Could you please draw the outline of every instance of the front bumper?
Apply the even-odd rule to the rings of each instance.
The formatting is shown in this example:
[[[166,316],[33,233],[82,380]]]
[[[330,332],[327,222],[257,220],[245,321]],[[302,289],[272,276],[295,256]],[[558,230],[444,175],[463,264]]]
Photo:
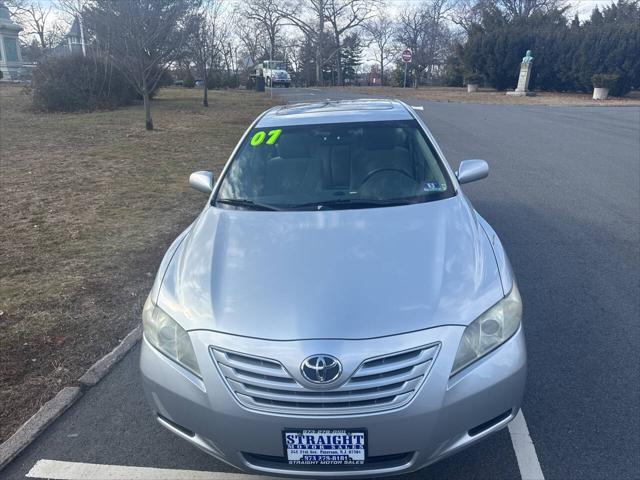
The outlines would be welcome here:
[[[422,468],[463,448],[506,426],[518,412],[524,390],[526,371],[526,350],[522,328],[502,346],[451,378],[449,375],[464,327],[448,326],[384,338],[364,340],[314,340],[277,342],[246,338],[206,331],[194,331],[190,334],[203,376],[200,380],[160,353],[143,340],[140,362],[146,396],[162,425],[204,451],[237,468],[256,473],[301,477],[343,476],[364,478],[409,472]],[[220,375],[210,355],[212,345],[268,358],[302,359],[319,352],[341,356],[358,355],[363,359],[437,342],[441,343],[440,351],[424,383],[409,403],[394,410],[358,415],[284,415],[251,410],[239,404]],[[368,464],[347,470],[335,467],[309,468],[288,465],[283,457],[282,430],[289,429],[319,428],[368,429]]]

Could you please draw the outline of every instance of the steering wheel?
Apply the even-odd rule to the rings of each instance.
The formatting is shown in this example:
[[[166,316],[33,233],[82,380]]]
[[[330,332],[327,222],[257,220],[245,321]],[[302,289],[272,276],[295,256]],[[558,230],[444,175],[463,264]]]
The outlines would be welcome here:
[[[402,169],[396,168],[386,167],[388,168],[382,168],[376,169],[368,173],[362,181],[357,187],[356,190],[358,190],[374,176],[380,173],[387,172],[393,172],[398,173],[409,178],[410,179],[415,182],[415,179],[408,173]]]

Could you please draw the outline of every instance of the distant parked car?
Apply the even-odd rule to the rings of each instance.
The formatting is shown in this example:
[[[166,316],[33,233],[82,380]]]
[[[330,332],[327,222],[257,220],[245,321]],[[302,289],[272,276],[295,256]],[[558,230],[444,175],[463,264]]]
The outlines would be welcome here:
[[[505,427],[516,416],[522,401],[526,368],[521,299],[509,261],[495,232],[473,207],[459,186],[488,176],[488,164],[482,160],[465,160],[454,174],[424,123],[409,106],[397,101],[374,100],[279,106],[258,117],[245,133],[215,186],[211,172],[195,172],[190,179],[192,187],[209,195],[208,203],[193,224],[174,241],[164,258],[143,311],[144,335],[140,362],[146,395],[159,423],[188,442],[231,465],[255,473],[301,477],[371,477],[415,471],[476,442]]]

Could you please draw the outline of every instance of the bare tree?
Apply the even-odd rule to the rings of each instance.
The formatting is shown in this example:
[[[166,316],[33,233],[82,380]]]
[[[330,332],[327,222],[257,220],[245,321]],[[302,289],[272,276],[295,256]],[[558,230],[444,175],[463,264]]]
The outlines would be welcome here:
[[[61,26],[52,13],[53,8],[51,4],[35,0],[5,0],[6,5],[17,20],[24,30],[23,34],[30,36],[34,36],[38,41],[40,48],[44,51],[51,49],[54,45],[61,37]]]
[[[55,3],[59,10],[61,10],[74,17],[79,15],[86,9],[90,7],[94,4],[94,0],[55,0],[54,4]]]
[[[202,78],[203,84],[203,106],[208,107],[208,80],[212,69],[215,65],[218,57],[222,48],[223,39],[221,33],[224,33],[224,29],[221,23],[221,17],[223,13],[223,0],[206,0],[198,11],[191,17],[191,24],[188,29],[190,33],[188,48],[191,57]]]
[[[245,17],[255,22],[256,26],[265,32],[269,43],[269,50],[270,56],[273,56],[276,46],[276,41],[285,20],[284,12],[281,6],[282,2],[275,0],[254,0],[245,6],[243,13]]]
[[[375,60],[378,64],[380,72],[381,85],[384,85],[384,80],[385,68],[392,60],[398,49],[395,40],[397,26],[393,19],[381,9],[377,14],[362,25],[366,33],[365,39],[369,42],[369,46],[373,51],[375,56]]]
[[[344,34],[350,30],[361,25],[365,21],[370,18],[376,4],[376,0],[326,0],[325,7],[326,11],[325,16],[332,29],[335,43],[336,50],[337,84],[343,85],[343,75],[341,63],[341,39]]]
[[[537,12],[545,13],[555,9],[563,10],[567,8],[568,0],[457,0],[449,18],[455,24],[461,27],[467,34],[473,26],[481,24],[484,14],[489,11],[498,10],[508,19],[527,17]]]
[[[451,32],[447,25],[447,19],[450,15],[455,5],[454,0],[431,0],[416,4],[400,12],[399,17],[398,41],[413,50],[413,59],[410,67],[414,70],[414,87],[418,86],[421,77],[425,72],[428,77],[432,74],[434,67],[442,64],[451,40]]]
[[[498,7],[504,11],[509,18],[528,17],[534,13],[539,12],[547,12],[557,8],[557,9],[561,9],[565,8],[567,4],[567,0],[495,0]]]
[[[454,9],[456,4],[456,0],[431,0],[426,6],[429,30],[426,44],[428,61],[426,71],[428,78],[432,75],[434,67],[442,65],[450,48],[451,39],[452,37],[451,32],[447,25],[447,21]]]
[[[223,15],[222,21],[218,22],[219,39],[221,58],[221,64],[225,72],[225,77],[228,83],[232,75],[238,80],[239,56],[239,44],[232,42],[233,36],[231,33],[237,22],[239,14],[238,10],[230,10],[227,15]]]
[[[413,71],[417,73],[414,76],[414,86],[418,86],[417,80],[420,72],[426,67],[426,61],[424,49],[425,39],[428,19],[426,13],[423,9],[416,6],[412,6],[399,12],[398,21],[398,34],[397,39],[403,46],[412,49],[413,55],[411,66]]]
[[[238,15],[234,23],[234,29],[237,43],[241,45],[246,56],[255,64],[265,55],[264,46],[265,42],[267,41],[264,32],[256,26],[255,22],[248,19],[243,15]]]
[[[469,32],[473,25],[477,25],[481,23],[484,12],[489,9],[495,8],[495,2],[492,0],[458,0],[452,13],[450,16],[450,20],[455,24],[462,28],[465,32]]]
[[[312,41],[315,45],[315,60],[316,82],[319,86],[323,84],[322,68],[325,61],[323,57],[323,41],[325,26],[325,12],[327,0],[289,0],[278,7],[284,18],[292,25],[298,28],[308,40]]]
[[[187,35],[186,28],[187,19],[197,4],[194,0],[95,0],[94,4],[87,12],[88,22],[90,22],[97,40],[109,55],[114,64],[137,90],[143,98],[145,111],[145,125],[147,130],[153,130],[150,103],[150,96],[167,67],[168,63],[181,51]]]
[[[303,44],[303,38],[297,37],[299,38],[292,37],[286,42],[284,54],[288,64],[295,74],[294,81],[300,81],[300,74],[303,68],[304,61],[302,52]]]
[[[227,82],[229,81],[232,75],[237,78],[238,72],[238,48],[229,41],[222,43],[222,47],[221,51],[222,57],[222,64]]]

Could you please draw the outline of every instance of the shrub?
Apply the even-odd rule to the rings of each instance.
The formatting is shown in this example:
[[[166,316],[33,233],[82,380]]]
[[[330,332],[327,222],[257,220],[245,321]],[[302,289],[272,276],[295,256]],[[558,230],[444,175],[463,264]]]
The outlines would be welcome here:
[[[237,76],[233,75],[227,78],[224,85],[226,88],[235,89],[239,87],[239,80]]]
[[[487,84],[499,90],[516,87],[519,73],[518,67],[525,52],[530,49],[535,57],[529,89],[565,91],[574,90],[587,92],[591,90],[593,75],[602,72],[619,75],[618,80],[610,91],[611,95],[621,96],[636,88],[640,88],[640,54],[640,2],[618,0],[601,10],[595,9],[590,20],[569,22],[563,9],[553,9],[546,12],[536,12],[527,17],[511,16],[495,6],[484,11],[479,22],[471,25],[466,43],[454,51],[466,70],[482,73]]]
[[[251,76],[248,76],[245,87],[247,90],[251,90],[255,89],[255,78]]]
[[[172,86],[174,84],[174,80],[173,76],[169,70],[164,69],[160,76],[158,81],[154,89],[150,93],[150,98],[153,98],[159,89],[162,87]],[[139,98],[142,99],[142,95],[139,95]],[[161,68],[159,66],[155,68]]]
[[[474,84],[479,85],[483,83],[483,77],[481,74],[477,73],[470,73],[465,75],[465,83],[466,85],[470,84]]]
[[[47,111],[90,111],[95,109],[112,108],[132,103],[136,98],[136,90],[106,59],[93,55],[72,54],[60,56],[51,56],[44,59],[34,71],[31,88],[33,105],[37,109]]]
[[[456,52],[448,57],[445,66],[445,85],[452,87],[462,87],[464,83],[463,66],[458,53],[460,47],[458,44],[456,47]]]
[[[619,80],[619,75],[613,74],[594,74],[592,77],[592,82],[594,87],[599,88],[605,88],[611,90],[615,89]]]
[[[183,80],[183,86],[186,88],[194,88],[195,86],[195,80],[193,76],[189,70]]]
[[[222,87],[222,79],[220,73],[215,71],[210,71],[209,74],[207,81],[207,88],[210,90],[218,89]]]
[[[207,88],[211,90],[223,88],[230,88],[234,89],[239,87],[239,79],[234,75],[230,75],[222,71],[218,70],[214,70],[209,73],[207,81]]]

